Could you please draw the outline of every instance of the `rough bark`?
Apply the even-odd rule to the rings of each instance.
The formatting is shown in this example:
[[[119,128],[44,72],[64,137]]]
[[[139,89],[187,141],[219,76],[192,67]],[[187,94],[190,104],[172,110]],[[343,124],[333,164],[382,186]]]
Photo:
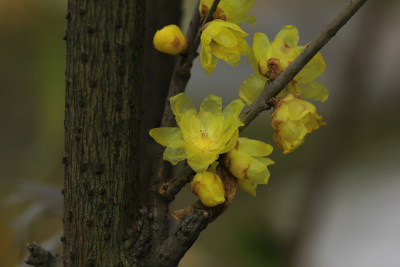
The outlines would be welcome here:
[[[79,0],[69,0],[68,5],[66,42],[67,46],[65,133],[65,154],[64,213],[64,266],[128,266],[124,240],[128,238],[126,230],[139,216],[139,198],[138,193],[139,171],[139,131],[142,87],[144,23],[144,1],[136,0],[103,1]]]

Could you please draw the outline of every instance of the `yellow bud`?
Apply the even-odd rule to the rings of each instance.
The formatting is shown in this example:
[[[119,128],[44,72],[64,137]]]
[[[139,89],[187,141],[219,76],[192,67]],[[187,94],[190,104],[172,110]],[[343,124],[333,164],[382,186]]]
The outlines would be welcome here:
[[[299,96],[294,94],[288,94],[277,102],[275,109],[271,116],[271,123],[274,130],[274,140],[279,147],[284,150],[284,154],[290,153],[304,142],[305,135],[319,128],[320,126],[325,125],[320,115],[316,113],[316,107],[312,104],[299,98]]]
[[[187,40],[186,38],[178,26],[174,25],[169,25],[159,30],[158,30],[154,36],[153,42],[154,46],[158,51],[171,55],[177,55],[187,50]]]
[[[205,171],[207,172],[201,172],[196,174],[193,179],[191,183],[191,188],[194,194],[198,196],[202,204],[208,207],[212,207],[225,202],[225,193],[224,186],[221,179],[217,174],[211,172]]]

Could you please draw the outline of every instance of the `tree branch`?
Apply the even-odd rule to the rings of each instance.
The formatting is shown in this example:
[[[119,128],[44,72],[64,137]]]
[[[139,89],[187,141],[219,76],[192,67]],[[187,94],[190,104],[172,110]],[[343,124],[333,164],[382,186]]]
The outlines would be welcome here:
[[[24,261],[29,265],[32,265],[38,267],[61,267],[62,265],[62,257],[58,255],[54,256],[48,251],[43,248],[37,243],[33,241],[33,242],[27,244],[27,249],[29,250],[30,254],[28,258]]]
[[[348,4],[325,28],[303,51],[273,82],[267,84],[263,91],[255,101],[244,111],[242,113],[240,117],[241,121],[245,124],[240,130],[242,130],[247,126],[263,111],[269,109],[270,105],[268,104],[269,100],[278,94],[296,75],[322,48],[338,31],[359,9],[367,0],[350,0]]]
[[[210,8],[206,18],[203,23],[203,25],[200,25],[200,14],[198,9],[200,1],[196,4],[193,16],[186,36],[188,40],[188,49],[186,54],[178,56],[178,59],[175,66],[168,93],[161,122],[161,127],[173,127],[176,123],[172,110],[169,103],[169,98],[177,94],[184,92],[191,75],[190,73],[193,61],[197,55],[197,50],[200,43],[200,39],[202,26],[210,20],[220,0],[214,0],[213,4]],[[159,195],[158,190],[160,184],[166,181],[168,177],[170,166],[162,157],[162,149],[160,145],[156,152],[152,170],[150,199],[149,200],[149,211],[152,215],[154,219],[152,225],[153,232],[156,236],[154,240],[162,241],[168,236],[168,222],[167,220],[168,206],[169,201]]]

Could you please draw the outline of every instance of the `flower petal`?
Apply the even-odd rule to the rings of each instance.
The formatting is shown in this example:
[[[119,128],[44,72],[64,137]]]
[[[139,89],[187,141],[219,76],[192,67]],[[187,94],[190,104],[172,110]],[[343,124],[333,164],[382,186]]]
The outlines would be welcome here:
[[[244,81],[242,83],[239,90],[239,97],[241,98],[249,105],[258,97],[263,90],[267,81],[267,78],[266,78],[257,72],[256,72],[252,74]]]
[[[256,196],[256,192],[257,184],[254,183],[248,180],[238,180],[238,184],[241,189],[250,194],[253,196]]]
[[[287,25],[282,28],[275,37],[274,41],[277,40],[283,40],[286,44],[286,45],[294,47],[297,46],[299,39],[298,29],[295,26],[291,25]]]
[[[170,102],[171,108],[175,116],[176,120],[178,124],[179,125],[183,115],[187,113],[188,112],[193,113],[197,113],[196,108],[192,101],[186,94],[182,93],[170,98]]]
[[[229,116],[234,116],[236,123],[237,127],[243,126],[244,124],[240,121],[239,116],[245,104],[242,100],[238,99],[233,101],[230,104],[225,107],[223,111],[223,115],[224,115],[226,119]]]
[[[267,36],[263,33],[258,32],[254,34],[253,41],[253,51],[254,59],[255,59],[257,63],[257,65],[260,60],[264,60],[266,61],[267,52],[270,48],[271,45],[269,40]]]
[[[222,110],[222,102],[221,98],[214,95],[208,95],[202,102],[200,107],[200,111],[199,114],[200,114],[204,112],[209,112],[213,114],[220,114]]]
[[[217,63],[217,58],[211,53],[211,49],[210,47],[209,51],[203,45],[201,50],[200,57],[200,62],[207,74],[209,74],[213,73],[216,67]]]
[[[170,162],[171,164],[175,165],[179,162],[187,158],[186,150],[185,149],[184,144],[185,143],[181,142],[181,145],[172,147],[173,146],[168,146],[165,150],[163,155],[163,159]]]
[[[305,83],[300,83],[296,84],[296,85],[299,90],[302,97],[305,98],[319,101],[324,102],[328,99],[329,94],[328,90],[325,85],[320,82],[316,81],[311,81],[313,82]]]
[[[149,134],[155,141],[164,146],[168,146],[177,142],[181,142],[183,139],[181,130],[177,127],[162,127],[158,128],[154,128],[149,131]]]
[[[314,80],[324,72],[326,68],[326,65],[324,60],[320,52],[318,52],[295,77],[294,80],[298,82],[299,83],[308,83]],[[303,51],[305,47],[298,47],[299,52]]]
[[[238,139],[239,143],[239,149],[244,152],[250,155],[250,156],[254,156],[259,157],[266,156],[272,153],[273,149],[272,146],[261,141],[245,138],[240,138]]]
[[[209,151],[198,151],[188,150],[186,146],[187,152],[187,158],[188,164],[193,170],[197,172],[201,172],[206,171],[211,164],[218,159],[219,155],[214,153],[210,153]]]

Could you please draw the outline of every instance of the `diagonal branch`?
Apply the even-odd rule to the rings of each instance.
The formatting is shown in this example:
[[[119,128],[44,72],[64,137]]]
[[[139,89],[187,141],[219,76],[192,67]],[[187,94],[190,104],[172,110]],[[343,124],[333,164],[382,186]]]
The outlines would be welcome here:
[[[278,94],[302,69],[322,48],[345,24],[359,9],[367,0],[350,0],[348,4],[325,28],[303,51],[273,82],[267,84],[264,90],[254,102],[241,114],[240,119],[245,125],[239,130],[243,130],[247,126],[263,111],[269,109],[270,105],[268,104],[269,100]]]

